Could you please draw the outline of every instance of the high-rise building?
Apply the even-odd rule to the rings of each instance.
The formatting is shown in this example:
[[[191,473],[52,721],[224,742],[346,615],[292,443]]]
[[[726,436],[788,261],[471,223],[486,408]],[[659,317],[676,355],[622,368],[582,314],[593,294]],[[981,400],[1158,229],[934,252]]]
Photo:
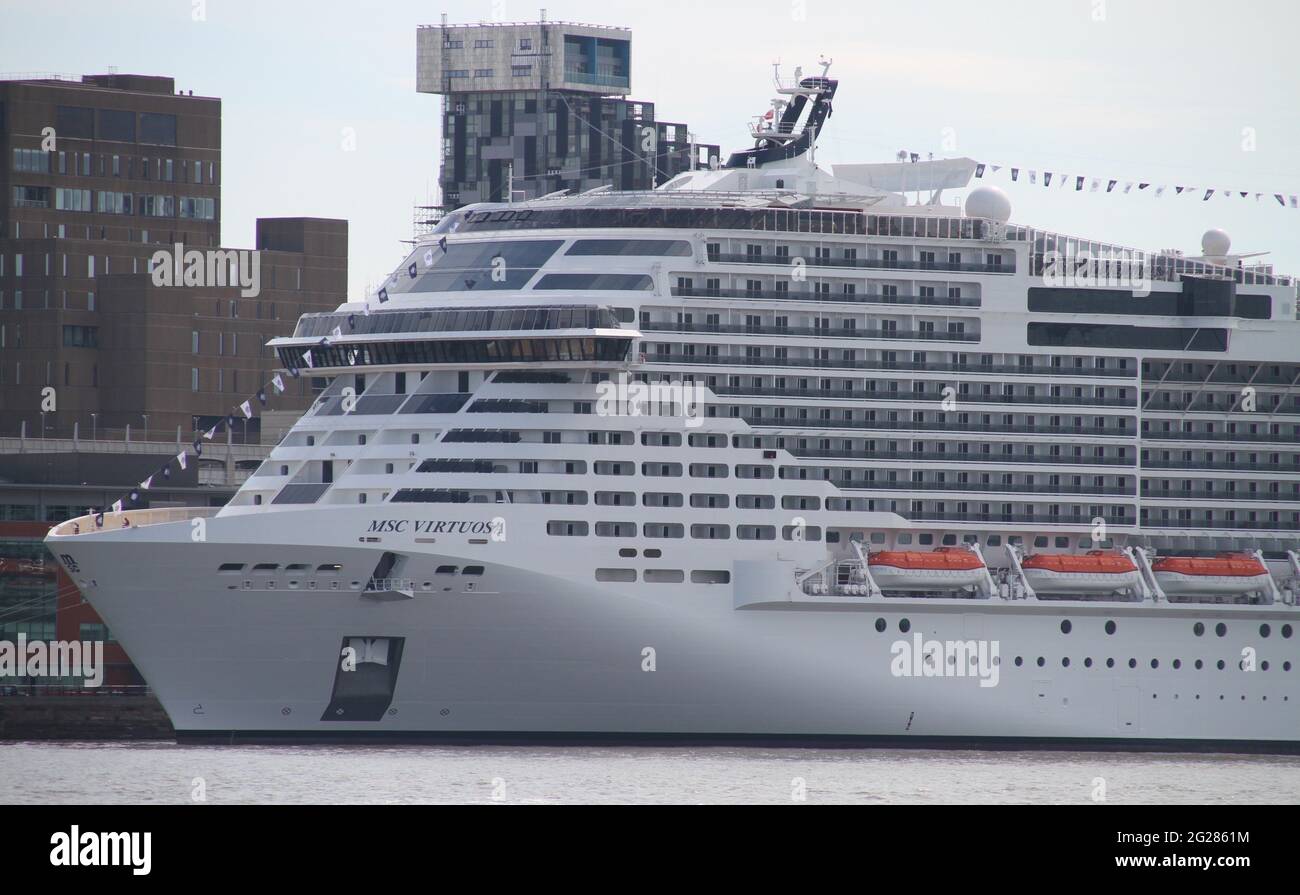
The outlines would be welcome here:
[[[533,198],[560,190],[582,191],[606,185],[618,190],[648,190],[687,169],[705,166],[720,153],[717,145],[694,143],[687,124],[658,120],[654,103],[630,100],[631,31],[625,28],[555,22],[448,25],[445,16],[441,25],[420,27],[417,32],[417,91],[443,96],[440,187],[444,211],[479,201],[503,201]]]
[[[171,77],[110,74],[67,80],[52,78],[0,81],[0,366],[0,435],[70,435],[76,428],[83,439],[131,426],[138,434],[185,435],[223,417],[270,376],[277,364],[265,341],[290,332],[301,312],[333,309],[346,295],[347,222],[321,219],[259,219],[255,255],[248,249],[244,271],[256,275],[256,289],[235,286],[239,250],[221,249],[221,100],[178,93]],[[162,251],[181,257],[185,271],[187,253],[203,252],[205,277],[154,277],[155,254]],[[308,383],[296,382],[280,408],[304,407],[311,397]],[[255,438],[257,419],[234,434]]]

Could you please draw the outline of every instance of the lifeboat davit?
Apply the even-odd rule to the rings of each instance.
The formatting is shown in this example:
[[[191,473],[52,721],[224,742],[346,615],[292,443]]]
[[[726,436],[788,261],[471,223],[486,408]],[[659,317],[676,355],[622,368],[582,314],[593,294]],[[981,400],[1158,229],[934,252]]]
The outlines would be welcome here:
[[[1122,552],[1094,550],[1084,554],[1036,554],[1025,558],[1021,563],[1025,579],[1035,591],[1044,593],[1105,594],[1128,588],[1139,589],[1142,575],[1132,560]]]
[[[986,579],[987,570],[981,558],[974,552],[965,548],[941,547],[931,551],[883,551],[870,554],[867,560],[871,576],[882,590],[954,590],[973,586]]]
[[[1259,590],[1267,586],[1270,577],[1267,569],[1259,559],[1249,554],[1220,554],[1214,557],[1194,557],[1172,556],[1159,559],[1151,566],[1157,581],[1166,593],[1175,595],[1238,594]]]

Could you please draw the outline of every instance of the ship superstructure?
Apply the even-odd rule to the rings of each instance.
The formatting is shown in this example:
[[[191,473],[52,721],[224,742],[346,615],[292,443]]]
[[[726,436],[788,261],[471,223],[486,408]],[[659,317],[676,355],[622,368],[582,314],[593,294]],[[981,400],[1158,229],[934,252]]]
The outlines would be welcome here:
[[[1232,256],[1221,234],[1208,234],[1200,257],[1151,253],[1012,225],[1006,196],[982,186],[957,207],[942,195],[971,181],[971,160],[818,167],[812,155],[839,85],[823,74],[779,83],[774,112],[751,127],[756,144],[715,169],[685,172],[651,193],[599,191],[469,207],[448,215],[373,297],[301,319],[293,336],[272,342],[287,370],[321,383],[319,399],[221,511],[138,510],[61,524],[48,540],[149,680],[183,735],[778,738],[1294,749],[1300,740],[1296,593],[1300,585],[1300,386],[1295,280]]]

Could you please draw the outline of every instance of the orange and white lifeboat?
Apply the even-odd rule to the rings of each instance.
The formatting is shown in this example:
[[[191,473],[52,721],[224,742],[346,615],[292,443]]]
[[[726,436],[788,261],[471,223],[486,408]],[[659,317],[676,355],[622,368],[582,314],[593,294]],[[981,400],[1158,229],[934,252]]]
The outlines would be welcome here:
[[[1270,577],[1267,569],[1259,559],[1249,554],[1220,554],[1214,557],[1169,556],[1160,559],[1151,565],[1157,581],[1165,592],[1173,595],[1240,594],[1265,588]]]
[[[932,551],[881,551],[869,555],[868,564],[871,576],[882,590],[953,590],[973,586],[986,579],[987,569],[981,558],[973,551],[963,548],[940,547]]]
[[[1021,566],[1025,579],[1036,592],[1046,593],[1105,594],[1128,588],[1139,588],[1142,574],[1132,560],[1122,552],[1094,550],[1084,554],[1036,554],[1022,559]]]

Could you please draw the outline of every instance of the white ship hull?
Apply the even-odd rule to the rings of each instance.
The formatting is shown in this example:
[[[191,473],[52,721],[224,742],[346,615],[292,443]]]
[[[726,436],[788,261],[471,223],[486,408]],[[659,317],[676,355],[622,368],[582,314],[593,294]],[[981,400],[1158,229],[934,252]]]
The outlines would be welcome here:
[[[297,543],[265,544],[268,522],[254,517],[208,520],[207,542],[192,544],[186,522],[53,540],[55,552],[70,556],[91,600],[155,690],[181,737],[259,738],[416,737],[477,739],[623,737],[635,739],[866,738],[921,744],[987,742],[1288,750],[1300,746],[1300,705],[1294,672],[1282,672],[1283,662],[1297,660],[1296,639],[1259,638],[1260,623],[1278,627],[1295,616],[1292,607],[1206,607],[955,599],[911,600],[799,597],[768,572],[789,562],[768,558],[729,585],[596,584],[590,555],[523,538],[476,545],[454,538],[420,559],[430,578],[437,565],[483,564],[486,572],[467,592],[463,575],[424,592],[419,570],[412,598],[373,599],[351,588],[352,570],[373,564],[374,550],[346,545],[374,514],[359,508],[332,512],[329,522],[305,522]],[[327,720],[342,645],[352,637],[404,638],[392,700],[375,721]],[[978,676],[899,676],[895,653],[919,635],[925,641],[993,641],[999,657],[994,684],[982,686]],[[305,562],[341,562],[344,568],[340,590],[290,589],[283,574],[245,590],[242,580],[222,580],[212,570],[232,556],[264,557],[273,552]],[[1271,662],[1269,672],[1244,673],[1236,667],[1245,646]],[[1195,636],[1196,622],[1229,625],[1224,638]]]

